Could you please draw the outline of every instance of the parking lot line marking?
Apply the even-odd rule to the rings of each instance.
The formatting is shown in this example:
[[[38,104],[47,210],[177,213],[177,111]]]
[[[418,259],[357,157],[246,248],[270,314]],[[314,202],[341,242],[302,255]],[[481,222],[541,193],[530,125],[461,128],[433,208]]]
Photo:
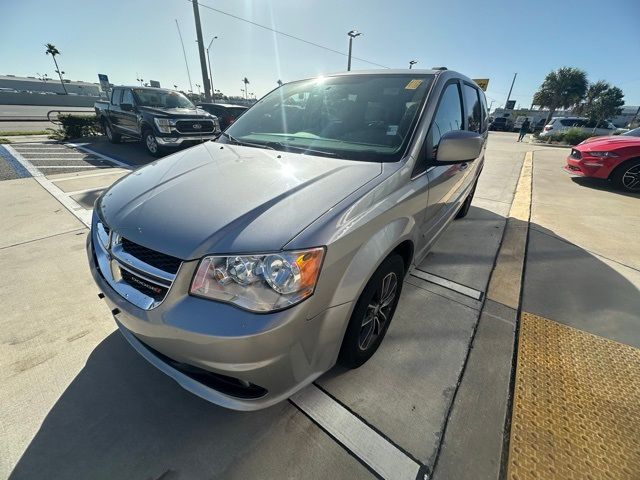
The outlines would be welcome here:
[[[410,272],[411,275],[441,286],[450,290],[452,290],[476,300],[481,300],[483,296],[483,292],[450,280],[424,271],[416,268]]]
[[[130,170],[132,169],[132,166],[120,161],[106,155],[100,153],[85,146],[87,144],[82,144],[68,143],[67,145],[71,146],[78,149],[89,153],[103,159]]]
[[[84,165],[80,166],[76,165],[51,165],[53,166],[45,165],[40,165],[36,167],[42,169],[96,169],[98,168],[102,169],[109,168],[108,166]]]
[[[290,397],[291,402],[334,439],[376,473],[385,479],[416,479],[421,467],[418,463],[404,453],[316,386],[312,384]]]
[[[64,162],[75,161],[95,161],[106,162],[106,160],[95,158],[79,157],[81,158],[27,158],[27,160],[32,161],[38,162],[45,161],[60,161]]]
[[[75,180],[81,178],[86,178],[99,176],[120,174],[125,175],[129,172],[124,172],[116,170],[117,171],[113,171],[109,169],[109,170],[104,171],[96,173],[92,173],[84,175],[77,175],[52,179],[55,183],[71,180]],[[45,168],[47,167],[42,167]]]
[[[71,197],[72,196],[78,195],[80,194],[87,193],[104,190],[110,186],[108,185],[104,186],[91,188],[75,191],[69,192],[65,192],[65,194]]]
[[[48,179],[32,164],[17,151],[9,145],[4,145],[5,149],[32,175],[35,180],[79,220],[88,228],[91,224],[92,211],[86,209],[66,194],[52,182]],[[57,167],[60,168],[70,168],[68,167]],[[56,168],[54,167],[46,167],[49,168]]]

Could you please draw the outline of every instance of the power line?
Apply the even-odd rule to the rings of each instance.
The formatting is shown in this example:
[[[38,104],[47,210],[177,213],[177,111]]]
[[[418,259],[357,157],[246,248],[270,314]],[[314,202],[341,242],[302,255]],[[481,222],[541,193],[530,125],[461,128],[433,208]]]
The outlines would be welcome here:
[[[348,54],[342,52],[319,44],[272,28],[235,15],[198,2],[198,5],[202,7],[244,22],[289,38],[335,53],[343,56],[348,57]],[[369,64],[388,69],[391,68],[359,57],[352,56],[352,58]],[[191,4],[195,0],[185,0]]]

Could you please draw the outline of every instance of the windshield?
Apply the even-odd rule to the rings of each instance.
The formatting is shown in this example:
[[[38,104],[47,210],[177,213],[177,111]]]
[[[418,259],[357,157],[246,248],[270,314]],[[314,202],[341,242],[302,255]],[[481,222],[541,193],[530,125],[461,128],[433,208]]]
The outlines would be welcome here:
[[[141,106],[165,108],[180,108],[191,109],[195,108],[192,102],[185,96],[179,92],[163,90],[139,89],[133,89],[136,99],[138,105]]]
[[[218,141],[226,143],[244,143],[271,148],[357,160],[374,161],[397,161],[402,157],[422,104],[433,80],[434,75],[377,75],[373,74],[328,77],[285,84],[266,96],[240,117]]]

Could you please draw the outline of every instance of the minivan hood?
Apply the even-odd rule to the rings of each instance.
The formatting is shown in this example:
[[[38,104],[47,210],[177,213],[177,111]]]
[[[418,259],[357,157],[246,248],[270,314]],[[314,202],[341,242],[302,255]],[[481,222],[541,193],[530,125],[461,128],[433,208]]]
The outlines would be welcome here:
[[[138,169],[114,184],[102,197],[99,203],[100,216],[113,231],[138,244],[184,260],[199,258],[210,253],[247,253],[279,250],[303,229],[351,193],[381,174],[381,164],[338,159],[208,142],[177,153]]]

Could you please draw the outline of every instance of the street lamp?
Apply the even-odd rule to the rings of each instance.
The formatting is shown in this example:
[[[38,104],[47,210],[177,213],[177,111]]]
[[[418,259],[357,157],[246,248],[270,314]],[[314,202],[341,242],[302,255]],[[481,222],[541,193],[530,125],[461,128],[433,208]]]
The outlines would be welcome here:
[[[141,83],[140,84],[142,87],[143,85],[144,80],[141,78],[136,78],[137,81]]]
[[[411,60],[409,63],[409,69],[411,69],[413,68],[411,67],[419,62],[416,60]]]
[[[351,69],[352,47],[352,43],[354,38],[358,36],[362,35],[362,33],[357,31],[358,30],[353,30],[348,32],[349,40],[348,66],[347,69],[349,72]]]
[[[196,83],[197,84],[195,84],[198,89],[198,95],[201,95],[201,89],[200,91],[201,86],[202,85],[200,85]]]
[[[206,49],[207,58],[209,67],[209,75],[210,85],[212,93],[212,103],[215,103],[215,91],[213,85],[213,79],[212,75],[211,62],[209,54],[209,51],[211,47],[214,40],[219,38],[215,35],[211,40],[207,48]]]

